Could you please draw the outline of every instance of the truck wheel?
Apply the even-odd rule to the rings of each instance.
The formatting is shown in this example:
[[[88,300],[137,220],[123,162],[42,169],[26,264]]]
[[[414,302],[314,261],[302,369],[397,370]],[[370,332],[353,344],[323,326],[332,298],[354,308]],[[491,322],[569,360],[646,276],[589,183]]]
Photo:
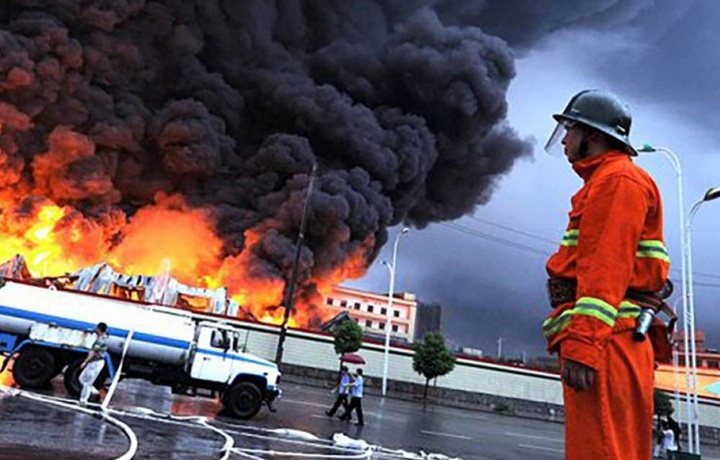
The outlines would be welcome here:
[[[79,381],[79,376],[81,372],[80,366],[85,358],[80,358],[70,362],[65,370],[63,380],[65,388],[69,395],[74,396],[79,396],[81,389],[81,385]]]
[[[29,388],[31,389],[44,387],[52,379],[55,366],[55,358],[52,353],[42,348],[29,348],[20,352],[20,354],[15,360],[12,371],[15,382],[23,388]]]
[[[84,360],[84,358],[79,358],[70,362],[70,363],[65,370],[64,375],[64,386],[69,395],[78,397],[82,389],[82,385],[79,381],[79,377],[81,372],[80,366]],[[105,366],[94,383],[95,389],[101,389],[103,386],[109,374]]]
[[[246,420],[255,416],[262,406],[262,396],[261,392],[257,386],[250,382],[240,382],[229,389],[224,395],[222,399],[226,409],[235,417]]]

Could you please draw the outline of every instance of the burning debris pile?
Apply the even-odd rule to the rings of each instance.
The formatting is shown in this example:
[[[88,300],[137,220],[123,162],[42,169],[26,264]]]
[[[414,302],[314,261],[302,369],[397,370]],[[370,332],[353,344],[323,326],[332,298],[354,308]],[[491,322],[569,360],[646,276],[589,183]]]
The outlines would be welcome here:
[[[223,287],[213,289],[196,287],[183,284],[171,276],[168,268],[157,276],[137,275],[125,275],[117,272],[104,262],[91,267],[82,268],[76,272],[59,276],[36,278],[30,272],[23,256],[18,255],[12,259],[0,265],[0,278],[24,281],[48,287],[54,287],[92,293],[203,312],[238,317],[242,319],[269,321],[269,318],[257,318],[251,313],[246,312],[236,301],[228,297],[227,289]]]
[[[431,222],[458,218],[489,199],[497,178],[531,150],[505,123],[507,87],[514,75],[513,59],[506,44],[476,28],[444,26],[432,9],[411,7],[424,2],[329,1],[119,0],[4,0],[0,10],[0,261],[23,253],[32,272],[44,276],[74,272],[102,261],[121,273],[161,275],[167,267],[178,282],[214,290],[225,285],[234,301],[260,317],[280,318],[282,294],[289,272],[311,168],[318,164],[317,186],[312,196],[306,241],[301,255],[294,319],[300,324],[313,327],[329,317],[318,300],[322,292],[345,279],[361,276],[387,239],[387,227],[401,222],[422,227]]]

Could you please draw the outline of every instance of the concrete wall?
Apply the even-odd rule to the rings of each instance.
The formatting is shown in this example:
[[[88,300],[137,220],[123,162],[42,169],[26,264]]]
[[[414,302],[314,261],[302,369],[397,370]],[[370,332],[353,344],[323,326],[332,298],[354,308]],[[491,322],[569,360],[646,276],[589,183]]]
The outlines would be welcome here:
[[[558,376],[550,373],[530,370],[518,367],[503,366],[471,358],[459,358],[454,371],[449,375],[439,378],[434,383],[437,388],[487,394],[541,403],[562,405],[562,392]],[[332,336],[326,334],[294,330],[290,330],[286,338],[283,361],[289,365],[335,371],[339,368],[338,358],[334,351]],[[268,359],[274,359],[278,334],[277,327],[245,323],[239,325],[248,331],[247,350]],[[413,371],[412,366],[413,351],[408,348],[392,347],[389,355],[388,380],[424,385],[424,378]],[[384,347],[382,343],[366,342],[358,353],[366,360],[367,364],[362,366],[371,386],[377,386],[382,379],[384,359]]]
[[[471,405],[496,410],[499,405],[510,405],[508,412],[561,421],[563,417],[562,410],[562,388],[558,375],[545,372],[491,363],[471,358],[459,358],[453,372],[434,381],[431,399],[461,406]],[[338,359],[333,348],[333,337],[327,334],[294,330],[290,330],[287,337],[283,361],[287,366],[286,372],[321,385],[323,380],[331,380],[332,372],[338,371]],[[412,370],[412,349],[392,346],[389,358],[388,386],[393,396],[413,398],[419,397],[425,379]],[[241,323],[237,325],[247,331],[247,350],[268,359],[274,360],[279,331],[278,327],[251,323]],[[367,365],[362,366],[366,375],[370,392],[377,392],[382,378],[384,354],[384,344],[366,341],[358,353],[366,359]],[[702,428],[702,439],[720,444],[720,402],[701,398],[699,406],[699,418]],[[675,409],[675,417],[683,422],[687,419],[684,401]]]

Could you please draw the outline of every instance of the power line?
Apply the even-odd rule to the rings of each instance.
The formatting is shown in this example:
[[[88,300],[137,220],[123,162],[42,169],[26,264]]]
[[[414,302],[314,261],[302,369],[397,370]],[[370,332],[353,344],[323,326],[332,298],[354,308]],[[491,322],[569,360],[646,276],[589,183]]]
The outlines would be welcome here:
[[[541,255],[547,256],[551,255],[551,252],[543,250],[530,246],[519,243],[489,234],[459,224],[451,223],[442,223],[442,225],[463,233],[479,238],[498,243],[516,249]]]
[[[699,272],[693,271],[693,276],[710,277],[708,278],[720,279],[720,275],[717,275]],[[682,270],[676,268],[670,270],[671,272],[680,273],[681,271]]]
[[[502,229],[540,241],[556,245],[560,242],[546,238],[545,238],[529,232],[520,230],[510,226],[494,222],[474,216],[468,216],[469,218],[487,225]],[[693,276],[698,276],[717,279],[720,279],[720,275],[706,273],[693,271]],[[680,269],[670,269],[674,272],[679,273]]]
[[[479,230],[456,223],[451,222],[449,223],[440,223],[442,225],[468,235],[489,241],[495,242],[505,246],[539,255],[550,256],[551,252],[531,246],[486,233]],[[541,241],[557,245],[558,243],[545,238],[504,225],[493,222],[473,216],[468,216],[473,220],[506,230]],[[720,288],[720,284],[694,281],[694,285],[706,287]],[[699,276],[720,279],[720,276],[711,274],[693,271],[693,276]],[[675,269],[671,269],[672,272],[678,272],[681,270]]]
[[[553,240],[546,238],[508,226],[483,219],[473,216],[467,216],[472,219],[482,223],[506,230],[534,239],[545,242],[555,245],[559,244],[559,240]]]

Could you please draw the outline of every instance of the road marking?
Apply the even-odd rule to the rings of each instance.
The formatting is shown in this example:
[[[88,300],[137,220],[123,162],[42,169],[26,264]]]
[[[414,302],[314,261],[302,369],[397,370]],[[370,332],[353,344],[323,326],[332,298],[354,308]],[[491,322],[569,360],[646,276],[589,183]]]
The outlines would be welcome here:
[[[531,439],[542,440],[553,442],[564,443],[564,440],[562,439],[553,438],[541,436],[530,435],[519,433],[509,432],[504,433],[509,436],[522,437]]]
[[[460,439],[471,440],[472,438],[468,436],[437,432],[424,430],[419,431],[424,434],[453,438]]]
[[[519,448],[520,447],[539,450],[556,452],[561,453],[565,451],[561,449],[550,448],[532,445],[522,444],[518,444]]]

